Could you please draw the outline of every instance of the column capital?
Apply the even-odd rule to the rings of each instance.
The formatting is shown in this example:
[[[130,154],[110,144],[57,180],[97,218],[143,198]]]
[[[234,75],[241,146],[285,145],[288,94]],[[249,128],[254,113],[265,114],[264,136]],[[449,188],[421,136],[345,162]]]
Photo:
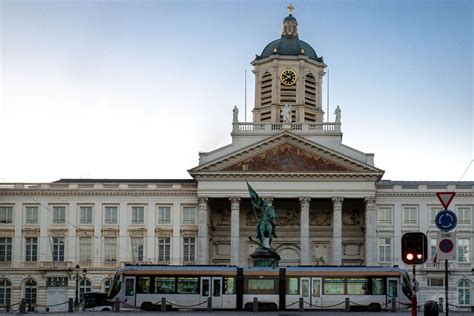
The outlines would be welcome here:
[[[198,199],[199,208],[207,208],[208,202],[208,197],[203,196],[199,196]]]
[[[310,203],[311,199],[310,197],[300,197],[299,199],[301,208],[309,208]]]
[[[242,199],[238,196],[232,196],[230,197],[229,198],[229,199],[232,205],[233,204],[239,204],[241,200]]]
[[[366,208],[371,208],[375,207],[376,201],[376,197],[374,196],[370,196],[372,197],[365,197],[364,200],[366,204]]]
[[[339,196],[334,196],[336,197],[332,197],[333,204],[336,205],[338,204],[342,205],[344,198]]]

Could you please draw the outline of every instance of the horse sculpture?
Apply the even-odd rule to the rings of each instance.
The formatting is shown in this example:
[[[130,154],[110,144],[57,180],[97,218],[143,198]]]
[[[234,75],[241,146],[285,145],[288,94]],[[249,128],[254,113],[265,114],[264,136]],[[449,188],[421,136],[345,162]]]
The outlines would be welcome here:
[[[275,226],[274,222],[276,219],[276,214],[275,210],[271,204],[264,200],[262,207],[261,206],[262,211],[262,215],[257,222],[257,238],[260,242],[260,244],[271,249],[271,245],[273,237],[277,238],[275,231]],[[264,242],[268,239],[268,245]]]

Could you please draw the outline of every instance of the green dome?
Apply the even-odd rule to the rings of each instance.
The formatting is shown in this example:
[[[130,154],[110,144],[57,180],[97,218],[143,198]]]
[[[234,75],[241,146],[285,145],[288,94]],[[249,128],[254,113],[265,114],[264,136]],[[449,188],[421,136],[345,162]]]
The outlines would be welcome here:
[[[288,37],[282,36],[280,39],[273,41],[266,46],[262,51],[261,55],[257,56],[256,60],[262,59],[268,57],[272,55],[295,56],[307,56],[312,59],[319,62],[323,62],[323,57],[318,57],[314,49],[307,43],[301,40],[297,37]]]

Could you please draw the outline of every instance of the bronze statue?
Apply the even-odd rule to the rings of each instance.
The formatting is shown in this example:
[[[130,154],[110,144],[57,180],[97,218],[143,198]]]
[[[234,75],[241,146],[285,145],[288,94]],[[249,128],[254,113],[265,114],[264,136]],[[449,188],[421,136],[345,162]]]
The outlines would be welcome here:
[[[276,212],[274,208],[270,202],[260,198],[258,195],[246,180],[250,196],[252,208],[254,212],[257,222],[256,228],[257,230],[257,237],[259,244],[261,248],[271,248],[272,239],[277,237],[275,233],[275,226],[274,222],[276,219]],[[257,209],[260,215],[259,217],[257,213]],[[265,242],[268,241],[268,244]]]

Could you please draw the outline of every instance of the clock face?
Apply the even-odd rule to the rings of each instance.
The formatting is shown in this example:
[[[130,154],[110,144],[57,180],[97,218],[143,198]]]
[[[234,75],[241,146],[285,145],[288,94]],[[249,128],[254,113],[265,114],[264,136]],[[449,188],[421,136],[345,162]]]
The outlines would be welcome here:
[[[296,73],[292,70],[286,70],[282,72],[280,76],[281,82],[285,85],[289,86],[295,84],[296,82]]]

